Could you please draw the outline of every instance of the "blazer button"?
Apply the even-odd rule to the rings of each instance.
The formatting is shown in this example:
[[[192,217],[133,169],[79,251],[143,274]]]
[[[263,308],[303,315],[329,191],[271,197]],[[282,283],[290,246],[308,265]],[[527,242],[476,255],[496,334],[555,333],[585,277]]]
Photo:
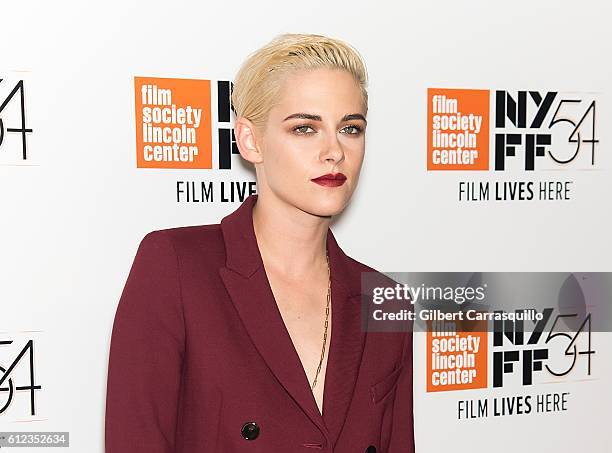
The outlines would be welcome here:
[[[256,439],[259,435],[260,431],[260,429],[256,422],[248,422],[243,425],[243,426],[241,430],[241,433],[244,439],[248,440],[252,440]]]
[[[366,448],[365,453],[376,453],[376,449],[375,446],[371,445]]]

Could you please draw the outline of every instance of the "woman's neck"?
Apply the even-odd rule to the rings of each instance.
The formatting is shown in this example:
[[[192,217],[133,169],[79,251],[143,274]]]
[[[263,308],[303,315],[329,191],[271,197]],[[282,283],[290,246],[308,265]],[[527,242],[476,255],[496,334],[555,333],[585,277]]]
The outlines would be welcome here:
[[[326,265],[326,243],[330,217],[321,217],[310,214],[275,197],[271,194],[263,198],[259,195],[253,209],[253,225],[257,242],[262,258],[267,268],[283,274],[289,278],[299,278],[310,274],[313,270]]]

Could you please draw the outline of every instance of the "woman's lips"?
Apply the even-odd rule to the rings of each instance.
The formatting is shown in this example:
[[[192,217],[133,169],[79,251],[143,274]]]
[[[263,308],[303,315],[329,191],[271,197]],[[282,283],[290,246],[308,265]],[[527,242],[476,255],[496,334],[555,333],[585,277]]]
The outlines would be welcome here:
[[[335,174],[327,174],[311,180],[312,181],[322,186],[329,187],[334,187],[341,186],[347,179],[345,175],[341,173]]]

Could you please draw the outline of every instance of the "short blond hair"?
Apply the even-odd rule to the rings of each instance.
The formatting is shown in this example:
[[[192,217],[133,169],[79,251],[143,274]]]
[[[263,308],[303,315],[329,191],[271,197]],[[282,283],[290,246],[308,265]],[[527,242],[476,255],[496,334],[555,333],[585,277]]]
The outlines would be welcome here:
[[[248,118],[257,128],[263,128],[269,112],[278,96],[284,77],[294,70],[314,69],[318,68],[341,69],[348,71],[354,78],[360,87],[364,109],[367,114],[368,102],[367,86],[368,78],[365,62],[357,50],[344,41],[316,34],[294,34],[286,33],[277,36],[266,45],[250,54],[240,68],[235,78],[231,97],[232,107],[237,117]]]

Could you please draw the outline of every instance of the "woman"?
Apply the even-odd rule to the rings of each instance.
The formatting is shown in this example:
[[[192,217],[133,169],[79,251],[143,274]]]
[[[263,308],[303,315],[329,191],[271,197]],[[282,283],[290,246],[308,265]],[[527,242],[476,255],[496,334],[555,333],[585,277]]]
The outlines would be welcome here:
[[[250,56],[236,75],[232,97],[236,140],[241,156],[255,166],[258,191],[218,224],[173,228],[151,232],[142,239],[120,300],[114,322],[109,361],[106,414],[106,453],[291,452],[318,450],[341,453],[368,452],[408,453],[414,451],[412,405],[412,334],[363,332],[361,326],[361,273],[374,270],[350,258],[339,247],[329,227],[331,218],[346,207],[356,186],[364,155],[367,102],[365,65],[356,51],[346,43],[318,35],[284,34]]]

